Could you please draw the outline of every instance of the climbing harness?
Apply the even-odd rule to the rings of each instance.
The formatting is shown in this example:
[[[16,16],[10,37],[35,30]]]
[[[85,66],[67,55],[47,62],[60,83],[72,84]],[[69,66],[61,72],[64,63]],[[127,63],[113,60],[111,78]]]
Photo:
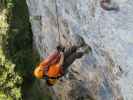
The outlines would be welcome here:
[[[61,34],[59,22],[58,7],[57,4],[57,0],[55,0],[55,4],[56,14],[56,19],[58,31],[59,35],[58,40],[60,46],[61,44]]]

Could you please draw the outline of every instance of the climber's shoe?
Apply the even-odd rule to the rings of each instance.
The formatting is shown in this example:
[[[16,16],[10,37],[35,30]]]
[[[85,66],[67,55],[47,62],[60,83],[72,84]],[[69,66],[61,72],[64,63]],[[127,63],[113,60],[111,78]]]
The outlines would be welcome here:
[[[76,51],[78,52],[82,52],[84,54],[90,54],[88,53],[92,52],[92,50],[90,46],[86,44],[86,45],[83,46]]]
[[[88,46],[87,45],[84,40],[83,37],[82,37],[78,35],[77,36],[77,41],[78,39],[77,47],[79,47],[79,48],[84,46]]]
[[[82,37],[81,37],[79,42],[80,42],[79,46],[81,47],[86,46],[87,46],[87,45]]]
[[[78,34],[73,34],[71,37],[71,38],[73,42],[72,41],[73,44],[71,45],[75,45],[78,49],[79,48],[83,46],[87,44],[85,42],[83,38],[83,37]]]
[[[83,52],[86,54],[89,54],[92,50],[93,49],[89,46],[87,45],[83,47],[83,51],[84,50]]]

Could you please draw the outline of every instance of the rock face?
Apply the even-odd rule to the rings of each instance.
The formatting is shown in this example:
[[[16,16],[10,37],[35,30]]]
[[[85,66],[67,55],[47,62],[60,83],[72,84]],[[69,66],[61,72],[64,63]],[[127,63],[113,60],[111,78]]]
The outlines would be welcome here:
[[[34,39],[34,43],[36,47],[42,58],[46,57],[48,53],[52,51],[57,45],[59,40],[59,35],[57,21],[57,13],[58,15],[59,30],[61,33],[61,42],[64,46],[68,47],[74,44],[78,43],[78,41],[75,37],[77,34],[84,38],[85,42],[92,48],[92,53],[86,54],[81,58],[76,60],[69,68],[69,73],[59,81],[56,85],[52,87],[56,96],[60,100],[133,100],[133,59],[133,33],[132,35],[133,29],[133,0],[115,0],[111,1],[116,3],[119,8],[119,11],[106,11],[100,7],[100,0],[27,0],[27,4],[29,8],[30,17]],[[57,10],[55,9],[57,4]]]

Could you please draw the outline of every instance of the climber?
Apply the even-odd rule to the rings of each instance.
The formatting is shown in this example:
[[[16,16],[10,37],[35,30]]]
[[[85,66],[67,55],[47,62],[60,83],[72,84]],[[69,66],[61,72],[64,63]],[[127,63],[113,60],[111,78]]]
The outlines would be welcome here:
[[[50,86],[54,85],[58,79],[64,75],[65,74],[66,74],[68,67],[73,63],[75,59],[82,57],[84,53],[83,51],[78,51],[79,48],[85,45],[83,44],[79,46],[73,46],[67,49],[63,48],[65,47],[59,46],[57,47],[55,51],[50,54],[46,59],[44,59],[34,71],[34,73],[35,77],[41,79],[45,79],[47,84]],[[90,50],[90,47],[89,48]]]
[[[111,0],[101,0],[100,3],[101,7],[105,10],[112,11],[118,11],[119,9],[118,5],[116,3],[112,3]]]

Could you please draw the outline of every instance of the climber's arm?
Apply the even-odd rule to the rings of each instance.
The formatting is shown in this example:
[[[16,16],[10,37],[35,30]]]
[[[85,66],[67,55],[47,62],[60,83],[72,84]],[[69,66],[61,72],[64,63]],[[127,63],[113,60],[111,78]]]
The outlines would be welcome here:
[[[48,65],[49,61],[45,59],[39,64],[39,68],[40,67]]]
[[[58,66],[62,66],[64,62],[64,56],[63,52],[59,53],[61,54],[61,56],[60,60],[58,64],[60,65]]]
[[[45,59],[38,65],[40,66],[45,66],[51,63],[59,54],[60,53],[56,50],[53,52]]]

